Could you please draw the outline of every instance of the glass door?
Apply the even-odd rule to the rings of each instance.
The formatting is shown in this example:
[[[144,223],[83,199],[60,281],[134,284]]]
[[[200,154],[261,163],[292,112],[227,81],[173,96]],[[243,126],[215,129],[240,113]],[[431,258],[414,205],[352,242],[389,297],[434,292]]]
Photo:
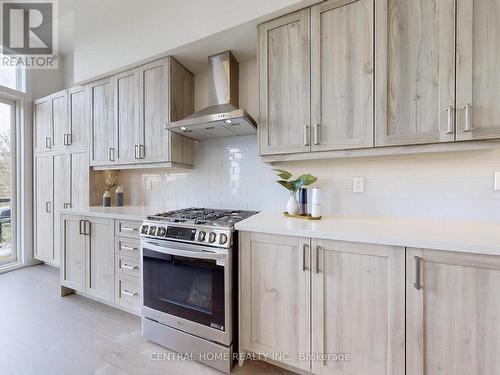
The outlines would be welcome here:
[[[216,260],[185,257],[157,252],[143,247],[143,272],[144,306],[160,312],[172,315],[216,329],[225,331],[225,299],[224,266],[218,265]]]
[[[15,102],[10,101],[0,98],[0,265],[17,261],[17,250],[15,244],[15,209],[16,205],[15,170],[15,136],[16,106]]]

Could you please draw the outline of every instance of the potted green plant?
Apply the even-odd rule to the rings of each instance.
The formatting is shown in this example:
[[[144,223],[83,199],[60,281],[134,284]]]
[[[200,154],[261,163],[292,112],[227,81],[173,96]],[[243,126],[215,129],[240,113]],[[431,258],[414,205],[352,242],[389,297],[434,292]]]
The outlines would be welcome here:
[[[317,177],[310,174],[304,174],[293,180],[289,180],[292,178],[292,173],[282,169],[273,169],[281,179],[277,181],[278,183],[290,192],[290,197],[287,203],[287,210],[288,214],[292,215],[296,215],[298,212],[298,204],[296,198],[296,194],[299,189],[305,186],[308,186],[312,184],[317,181]]]

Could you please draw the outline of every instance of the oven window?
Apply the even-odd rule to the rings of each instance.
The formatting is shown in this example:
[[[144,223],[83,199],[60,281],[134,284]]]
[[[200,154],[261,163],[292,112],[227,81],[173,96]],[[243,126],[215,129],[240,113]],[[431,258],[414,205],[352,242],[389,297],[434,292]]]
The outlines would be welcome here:
[[[217,265],[215,260],[207,260],[168,255],[143,248],[143,272],[144,294],[144,305],[153,309],[218,329],[224,330],[224,267]]]

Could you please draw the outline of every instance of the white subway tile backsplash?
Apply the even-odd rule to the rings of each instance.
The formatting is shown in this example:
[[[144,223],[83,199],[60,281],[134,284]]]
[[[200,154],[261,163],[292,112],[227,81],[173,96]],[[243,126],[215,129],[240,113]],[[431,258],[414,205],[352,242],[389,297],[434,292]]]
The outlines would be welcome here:
[[[500,169],[500,149],[482,151],[392,156],[385,157],[289,162],[276,167],[289,170],[295,175],[310,173],[318,177],[317,185],[323,188],[323,210],[325,214],[366,216],[425,217],[434,218],[500,220],[500,191],[493,191],[493,172]],[[222,138],[202,141],[196,147],[195,164],[194,169],[186,171],[172,171],[161,169],[143,171],[125,170],[120,173],[120,184],[125,186],[125,203],[131,205],[146,205],[168,209],[195,206],[273,211],[283,211],[289,194],[275,182],[277,178],[272,167],[260,161],[255,135],[246,137]],[[365,178],[365,192],[361,193],[352,193],[352,179],[355,175]]]

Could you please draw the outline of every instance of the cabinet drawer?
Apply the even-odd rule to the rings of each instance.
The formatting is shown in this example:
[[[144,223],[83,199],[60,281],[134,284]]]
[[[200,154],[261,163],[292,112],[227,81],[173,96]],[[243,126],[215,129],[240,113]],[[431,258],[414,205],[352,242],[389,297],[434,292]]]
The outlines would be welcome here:
[[[132,239],[120,237],[115,237],[115,253],[119,256],[125,256],[139,259],[140,255],[140,241]]]
[[[138,258],[120,256],[116,256],[116,261],[115,272],[119,272],[127,275],[136,277],[140,277],[140,263]]]
[[[116,289],[115,303],[135,313],[139,313],[141,308],[141,294],[140,279],[136,277],[133,277],[117,273],[115,277],[116,283]]]
[[[138,221],[124,220],[115,220],[115,236],[121,236],[135,239],[139,239],[140,230],[142,222]]]

